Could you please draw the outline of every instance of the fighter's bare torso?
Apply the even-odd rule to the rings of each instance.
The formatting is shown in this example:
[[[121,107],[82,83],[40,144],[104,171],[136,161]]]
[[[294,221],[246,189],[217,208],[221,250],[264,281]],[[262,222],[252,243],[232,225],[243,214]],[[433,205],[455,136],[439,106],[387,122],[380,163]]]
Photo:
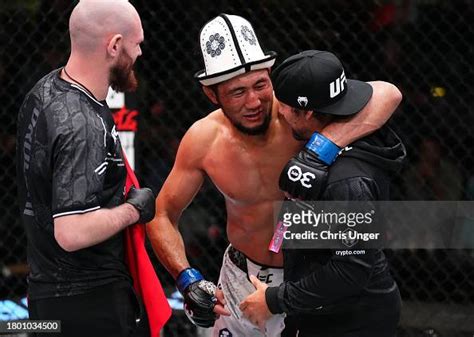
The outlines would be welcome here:
[[[255,136],[248,136],[238,131],[224,115],[221,110],[216,110],[201,121],[205,129],[211,128],[214,135],[208,146],[206,155],[202,158],[201,167],[224,196],[226,201],[227,217],[227,232],[230,243],[254,261],[271,266],[282,266],[282,255],[269,252],[268,246],[273,234],[274,224],[274,202],[282,200],[283,195],[278,186],[278,179],[281,171],[289,159],[300,149],[302,144],[296,141],[291,135],[291,129],[282,117],[278,115],[277,108],[278,103],[275,98],[272,110],[272,119],[270,126],[265,135]]]
[[[299,151],[303,144],[294,140],[290,126],[278,112],[281,108],[272,94],[272,88],[268,78],[264,73],[250,72],[222,84],[216,90],[204,86],[203,89],[212,102],[226,107],[226,116],[220,108],[194,123],[181,140],[174,165],[157,198],[156,205],[157,212],[154,220],[147,226],[149,237],[161,261],[175,277],[189,265],[184,252],[184,243],[178,231],[178,225],[181,214],[198,192],[207,174],[225,197],[227,209],[227,231],[230,242],[250,258],[262,264],[273,266],[282,265],[282,256],[269,252],[268,247],[273,233],[274,217],[273,203],[284,198],[278,187],[279,175],[284,166],[291,157]],[[377,81],[369,83],[375,88],[371,100],[358,114],[348,120],[338,120],[327,125],[320,132],[341,147],[349,144],[359,138],[372,132],[384,124],[401,100],[400,90],[390,84]],[[265,118],[264,112],[271,110],[272,117],[268,130],[262,135],[250,136],[239,131],[235,123],[242,123],[247,128],[254,128],[262,124]]]

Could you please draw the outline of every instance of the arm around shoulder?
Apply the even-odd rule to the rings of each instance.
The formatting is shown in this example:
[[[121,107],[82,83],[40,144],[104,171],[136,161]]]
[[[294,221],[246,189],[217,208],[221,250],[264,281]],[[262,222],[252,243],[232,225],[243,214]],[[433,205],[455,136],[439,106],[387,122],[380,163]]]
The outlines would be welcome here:
[[[373,90],[372,96],[367,104],[363,109],[353,116],[349,118],[339,119],[331,123],[323,129],[321,133],[340,147],[346,146],[354,141],[370,134],[383,126],[393,114],[399,105],[402,99],[402,93],[395,85],[388,82],[380,81],[367,82],[372,86]]]
[[[392,83],[381,81],[374,81],[372,82],[368,82],[373,88],[373,94],[371,99],[365,108],[360,112],[362,113],[366,110],[367,115],[366,124],[370,127],[372,124],[374,131],[382,127],[393,114],[401,102],[403,97],[401,91]]]

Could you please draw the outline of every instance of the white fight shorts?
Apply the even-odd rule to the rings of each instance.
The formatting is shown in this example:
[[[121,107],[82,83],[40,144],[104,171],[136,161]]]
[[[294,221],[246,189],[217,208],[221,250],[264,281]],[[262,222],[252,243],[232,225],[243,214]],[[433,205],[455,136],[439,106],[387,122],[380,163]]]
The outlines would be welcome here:
[[[218,285],[223,291],[226,302],[226,309],[230,310],[231,316],[221,316],[215,323],[212,334],[213,337],[258,337],[262,336],[269,337],[279,337],[285,326],[284,322],[285,314],[274,315],[266,322],[265,329],[265,334],[257,327],[244,317],[239,308],[240,303],[249,295],[255,291],[255,288],[249,279],[249,275],[254,275],[261,281],[271,286],[275,286],[283,283],[283,268],[268,267],[260,265],[251,261],[242,253],[231,246],[229,246],[224,254]]]

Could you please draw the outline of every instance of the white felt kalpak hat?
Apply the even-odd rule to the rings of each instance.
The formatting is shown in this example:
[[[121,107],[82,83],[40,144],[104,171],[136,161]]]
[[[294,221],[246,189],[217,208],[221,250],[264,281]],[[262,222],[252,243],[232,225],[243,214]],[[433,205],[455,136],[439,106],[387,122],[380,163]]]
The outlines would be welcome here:
[[[262,50],[252,26],[247,20],[239,16],[233,15],[221,14],[205,24],[200,33],[200,42],[205,68],[193,76],[199,80],[201,84],[207,86],[219,83],[230,79],[244,73],[255,70],[269,68],[274,64],[277,54],[272,51],[265,54]]]

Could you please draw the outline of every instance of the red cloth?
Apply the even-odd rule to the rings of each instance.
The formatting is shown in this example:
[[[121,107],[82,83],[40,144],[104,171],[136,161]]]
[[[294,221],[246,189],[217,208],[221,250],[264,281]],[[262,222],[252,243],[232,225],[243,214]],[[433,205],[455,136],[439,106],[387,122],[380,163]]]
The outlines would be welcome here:
[[[171,315],[171,309],[169,305],[160,282],[151,263],[145,247],[145,224],[135,224],[126,228],[125,233],[125,239],[126,261],[133,279],[135,291],[141,298],[144,304],[147,314],[151,333],[151,337],[159,337],[161,328],[163,327]],[[127,172],[126,185],[126,194],[132,186],[139,188],[138,181],[124,154],[123,155]]]

